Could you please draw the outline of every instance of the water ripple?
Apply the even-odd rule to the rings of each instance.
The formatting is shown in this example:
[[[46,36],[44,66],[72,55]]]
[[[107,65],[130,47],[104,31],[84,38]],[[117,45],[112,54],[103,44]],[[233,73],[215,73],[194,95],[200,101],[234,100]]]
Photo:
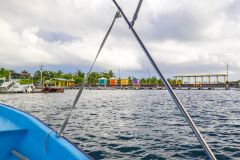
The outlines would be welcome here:
[[[69,124],[65,131],[65,136],[69,138],[72,142],[80,147],[95,159],[137,159],[150,160],[181,159],[185,160],[196,159],[207,159],[206,155],[184,119],[166,91],[132,91],[128,90],[124,91],[115,90],[107,91],[84,90],[81,101],[77,105],[70,120]],[[219,160],[235,159],[234,160],[240,159],[240,99],[239,101],[240,91],[177,91],[178,96],[199,128],[204,137],[213,150]],[[22,94],[0,95],[0,101],[28,112],[39,118],[58,131],[62,123],[71,106],[73,99],[77,92],[76,90],[67,90],[62,94]]]

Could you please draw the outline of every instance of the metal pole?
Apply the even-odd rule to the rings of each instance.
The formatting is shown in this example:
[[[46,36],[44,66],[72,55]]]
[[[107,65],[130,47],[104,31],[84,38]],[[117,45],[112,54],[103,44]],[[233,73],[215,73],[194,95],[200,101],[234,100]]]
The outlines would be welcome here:
[[[126,16],[116,1],[117,0],[112,0],[118,9],[121,13],[128,26],[141,47],[151,63],[158,74],[162,80],[165,86],[169,92],[171,96],[182,113],[191,127],[191,128],[195,134],[202,146],[211,160],[216,160],[216,159],[213,153],[203,138],[201,134],[194,123],[190,116],[187,112],[186,110],[178,99],[174,92],[173,91],[170,85],[161,72],[151,56],[147,49],[138,35],[134,29]]]
[[[229,69],[229,65],[227,63],[227,81],[228,81]]]
[[[99,48],[95,58],[89,70],[84,78],[84,79],[83,83],[79,89],[79,90],[74,100],[73,104],[69,113],[65,119],[65,120],[60,129],[59,133],[59,137],[63,135],[64,130],[67,125],[74,108],[75,108],[76,105],[80,97],[85,86],[87,85],[88,79],[92,70],[99,55],[109,35],[112,29],[117,18],[121,17],[120,13],[121,12],[117,11],[109,28],[100,46],[100,48]]]
[[[137,19],[140,8],[142,4],[143,0],[139,0],[139,2],[133,17],[132,22],[131,20],[131,25],[134,26],[134,24]]]
[[[40,66],[40,70],[41,82],[41,86],[43,86],[43,72],[42,74],[43,69],[43,65]]]

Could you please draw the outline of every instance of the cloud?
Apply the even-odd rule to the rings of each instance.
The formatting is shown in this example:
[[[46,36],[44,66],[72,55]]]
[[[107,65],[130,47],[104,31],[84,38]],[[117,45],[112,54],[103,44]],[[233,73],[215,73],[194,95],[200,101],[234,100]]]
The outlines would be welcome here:
[[[0,10],[0,57],[2,66],[11,67],[30,67],[37,66],[41,64],[57,66],[71,65],[72,66],[85,67],[90,65],[107,30],[114,16],[116,9],[109,0],[105,1],[101,1],[91,0],[87,1],[81,0],[54,0],[50,1],[30,0],[19,1],[15,0],[1,1]],[[159,66],[167,74],[194,73],[225,72],[226,64],[230,64],[230,68],[234,78],[240,78],[237,74],[240,66],[240,49],[239,45],[240,39],[240,17],[239,15],[240,5],[239,1],[235,0],[220,1],[216,0],[210,1],[175,0],[171,1],[165,0],[144,0],[137,22],[134,27],[140,35]],[[146,58],[122,18],[117,20],[104,49],[97,62],[96,67],[103,70],[112,68],[116,70],[120,69],[138,73],[149,65]],[[131,19],[138,1],[120,1],[119,2],[126,14]]]
[[[63,42],[72,41],[76,39],[81,39],[61,32],[52,32],[45,30],[39,30],[37,34],[38,37],[42,38],[46,41],[51,42]]]

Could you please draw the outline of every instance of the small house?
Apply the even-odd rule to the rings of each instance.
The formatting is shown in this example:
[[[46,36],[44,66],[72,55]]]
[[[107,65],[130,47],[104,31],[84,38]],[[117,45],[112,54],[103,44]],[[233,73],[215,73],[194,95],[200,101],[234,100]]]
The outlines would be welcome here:
[[[108,82],[107,78],[103,77],[102,77],[98,79],[98,85],[105,86],[106,86]]]
[[[135,77],[132,81],[133,88],[134,87],[140,87],[140,80],[136,78]]]
[[[127,79],[122,79],[120,80],[121,86],[124,86],[129,85],[129,80]]]
[[[118,85],[118,79],[115,77],[113,77],[109,79],[109,82],[110,86],[114,86]]]

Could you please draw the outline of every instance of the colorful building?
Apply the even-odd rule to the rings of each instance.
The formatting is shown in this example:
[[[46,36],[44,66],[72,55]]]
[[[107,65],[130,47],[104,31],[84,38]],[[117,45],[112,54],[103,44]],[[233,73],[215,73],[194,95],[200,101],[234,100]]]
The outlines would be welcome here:
[[[43,83],[48,86],[61,87],[71,87],[75,86],[74,80],[72,79],[57,78],[53,78],[52,80],[47,80]]]
[[[118,85],[118,79],[115,77],[113,77],[109,79],[109,82],[110,86],[114,86]]]
[[[129,85],[129,80],[127,79],[122,79],[120,80],[121,86],[124,86]]]
[[[108,82],[107,78],[103,77],[102,77],[98,79],[98,85],[105,86],[106,86]]]
[[[132,81],[133,88],[134,87],[140,87],[140,80],[136,78],[135,77]]]

